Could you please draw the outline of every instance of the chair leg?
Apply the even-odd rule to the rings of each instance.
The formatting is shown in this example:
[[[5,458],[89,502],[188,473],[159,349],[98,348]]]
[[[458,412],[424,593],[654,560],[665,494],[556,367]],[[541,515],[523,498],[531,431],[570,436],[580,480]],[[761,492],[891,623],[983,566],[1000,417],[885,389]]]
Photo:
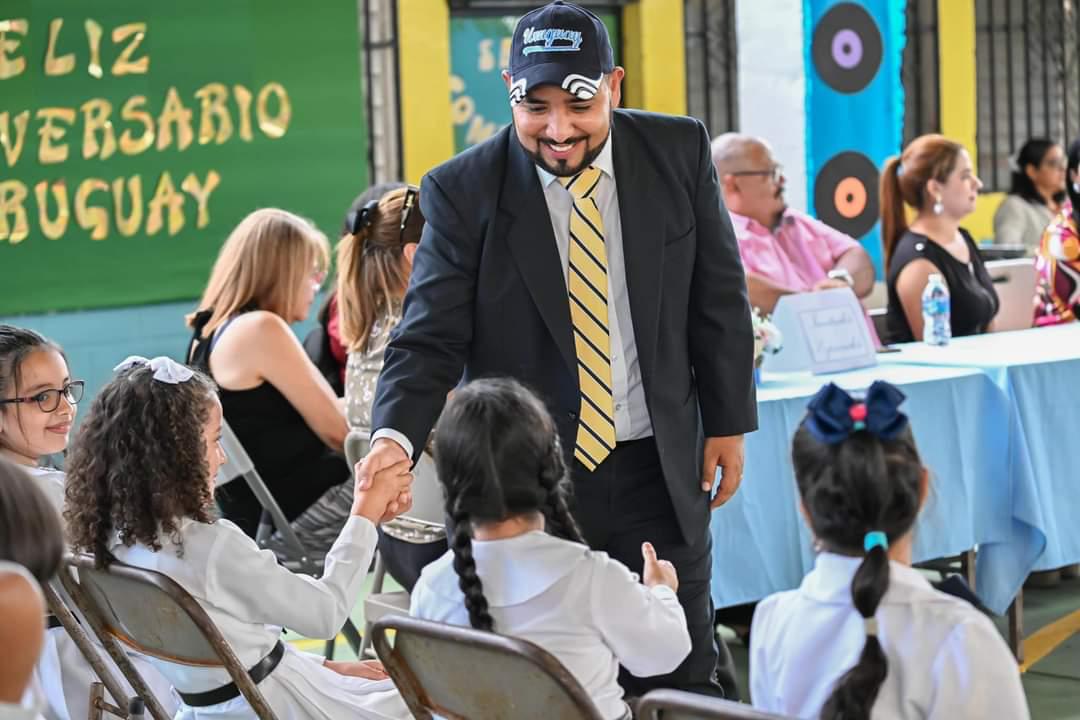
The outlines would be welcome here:
[[[1018,663],[1022,663],[1024,659],[1023,636],[1023,591],[1021,587],[1008,610],[1009,643]]]
[[[335,648],[336,644],[336,637],[327,640],[325,644],[324,651],[324,655],[327,660],[332,660],[334,657]]]
[[[975,591],[977,578],[976,575],[976,553],[975,548],[964,552],[960,555],[961,565],[961,571],[967,583],[973,592]]]
[[[368,634],[366,631],[363,637],[362,637],[351,619],[347,619],[342,628],[342,632],[354,653],[356,653],[358,659],[363,659],[362,655]]]

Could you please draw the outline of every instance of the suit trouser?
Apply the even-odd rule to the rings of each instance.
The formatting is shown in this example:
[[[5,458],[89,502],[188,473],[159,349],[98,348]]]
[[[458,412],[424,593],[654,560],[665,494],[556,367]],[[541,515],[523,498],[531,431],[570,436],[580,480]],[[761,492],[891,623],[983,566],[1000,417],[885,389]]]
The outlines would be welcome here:
[[[711,592],[711,536],[706,529],[701,537],[688,544],[683,538],[665,482],[655,441],[652,437],[618,444],[613,452],[591,473],[575,461],[573,471],[575,496],[570,505],[591,548],[603,551],[628,566],[631,571],[640,574],[643,568],[641,545],[645,540],[653,544],[660,558],[672,562],[678,572],[679,582],[678,598],[685,611],[692,642],[692,652],[672,674],[638,679],[622,668],[619,682],[630,696],[639,696],[654,688],[675,688],[703,694],[733,698],[737,696],[733,665],[723,641],[716,636]]]

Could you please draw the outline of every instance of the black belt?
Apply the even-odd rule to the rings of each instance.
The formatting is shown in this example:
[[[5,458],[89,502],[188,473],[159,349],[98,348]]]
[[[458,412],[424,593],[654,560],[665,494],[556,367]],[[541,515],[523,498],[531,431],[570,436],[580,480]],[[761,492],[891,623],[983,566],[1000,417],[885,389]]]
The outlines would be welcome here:
[[[234,682],[212,690],[196,693],[177,692],[187,706],[194,707],[205,707],[215,705],[241,696],[241,692]],[[285,653],[285,645],[280,639],[271,652],[247,672],[253,683],[258,684],[270,674],[277,666]]]

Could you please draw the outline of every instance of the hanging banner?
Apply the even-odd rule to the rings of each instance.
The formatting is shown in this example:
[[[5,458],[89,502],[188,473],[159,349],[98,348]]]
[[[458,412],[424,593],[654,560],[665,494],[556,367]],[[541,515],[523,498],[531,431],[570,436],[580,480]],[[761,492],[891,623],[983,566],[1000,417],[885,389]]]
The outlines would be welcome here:
[[[333,236],[350,201],[367,184],[367,149],[355,0],[334,0],[303,4],[280,0],[251,3],[194,1],[177,5],[123,0],[99,4],[75,0],[6,0],[0,10],[0,269],[3,273],[0,315],[142,304],[198,297],[221,244],[238,221],[255,208],[275,205],[307,217]]]
[[[904,103],[901,69],[905,35],[905,3],[901,0],[863,0],[859,3],[830,0],[805,0],[803,6],[805,33],[807,170],[809,203],[817,218],[861,241],[874,261],[879,278],[883,274],[879,224],[879,170],[889,156],[899,153],[902,140]]]

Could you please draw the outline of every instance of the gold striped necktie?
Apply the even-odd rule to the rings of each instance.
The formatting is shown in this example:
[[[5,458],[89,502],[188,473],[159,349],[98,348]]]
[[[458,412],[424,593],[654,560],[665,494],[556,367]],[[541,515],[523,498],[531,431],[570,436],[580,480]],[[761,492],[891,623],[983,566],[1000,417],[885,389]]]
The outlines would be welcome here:
[[[570,218],[568,291],[577,360],[581,401],[574,457],[591,472],[614,450],[616,440],[613,405],[608,317],[606,248],[601,214],[593,196],[601,177],[601,170],[591,166],[576,175],[559,179],[574,198]]]

